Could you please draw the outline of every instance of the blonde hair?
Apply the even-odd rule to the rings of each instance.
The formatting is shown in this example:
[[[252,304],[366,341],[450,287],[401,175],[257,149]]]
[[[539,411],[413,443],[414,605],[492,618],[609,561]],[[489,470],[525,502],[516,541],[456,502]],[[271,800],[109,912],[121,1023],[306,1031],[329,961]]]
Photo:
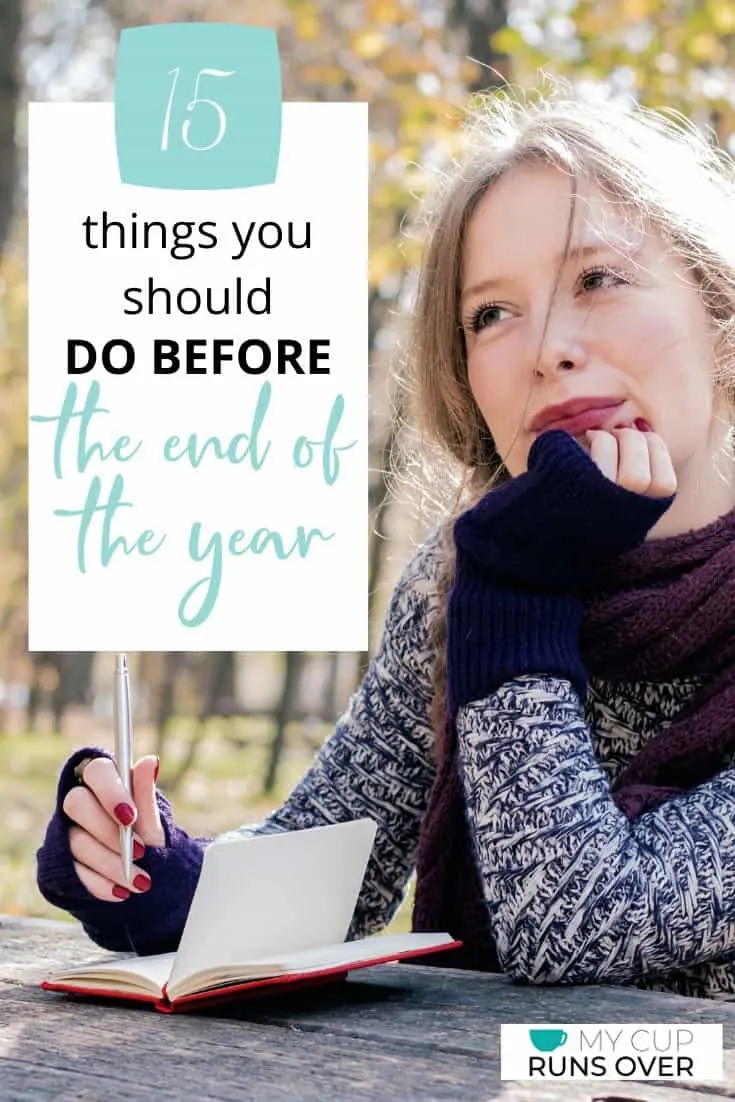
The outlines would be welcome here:
[[[462,137],[466,155],[446,174],[433,197],[434,211],[423,217],[428,229],[407,350],[408,380],[414,403],[414,418],[426,443],[438,445],[450,462],[445,468],[447,485],[458,484],[477,498],[496,481],[509,477],[468,385],[466,348],[460,313],[461,269],[466,228],[480,200],[511,167],[533,164],[550,165],[565,171],[571,178],[573,195],[567,241],[569,245],[577,180],[596,183],[629,223],[658,234],[691,278],[717,334],[716,382],[733,406],[735,395],[735,168],[729,155],[685,117],[674,111],[656,111],[636,105],[592,104],[571,93],[567,83],[546,77],[542,89],[524,95],[508,88],[473,98]],[[436,620],[435,719],[440,718],[443,689],[444,614]],[[454,573],[449,525],[445,528],[446,567],[439,582],[442,608]]]

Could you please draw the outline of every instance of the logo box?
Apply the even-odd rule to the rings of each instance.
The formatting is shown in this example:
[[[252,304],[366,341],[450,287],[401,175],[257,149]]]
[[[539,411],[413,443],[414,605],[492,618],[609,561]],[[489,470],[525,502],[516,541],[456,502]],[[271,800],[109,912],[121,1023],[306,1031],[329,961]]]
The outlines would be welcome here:
[[[558,1080],[610,1080],[704,1082],[714,1082],[723,1080],[723,1025],[655,1024],[574,1024],[546,1023],[548,1024],[501,1025],[501,1079],[540,1082]]]

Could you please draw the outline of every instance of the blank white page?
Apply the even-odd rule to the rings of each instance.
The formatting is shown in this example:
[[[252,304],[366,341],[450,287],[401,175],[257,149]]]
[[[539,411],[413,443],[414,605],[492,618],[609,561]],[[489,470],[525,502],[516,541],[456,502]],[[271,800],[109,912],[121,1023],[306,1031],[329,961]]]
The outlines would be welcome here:
[[[205,852],[203,867],[171,975],[172,984],[199,970],[222,967],[343,942],[347,934],[378,827],[371,819],[363,819],[311,829],[248,837],[211,844]]]

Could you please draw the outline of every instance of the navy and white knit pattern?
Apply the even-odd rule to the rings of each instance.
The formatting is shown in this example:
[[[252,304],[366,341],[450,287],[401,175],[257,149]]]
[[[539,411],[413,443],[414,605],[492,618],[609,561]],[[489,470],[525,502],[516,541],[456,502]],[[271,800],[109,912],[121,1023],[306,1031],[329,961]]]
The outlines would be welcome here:
[[[592,678],[584,709],[567,680],[525,676],[502,686],[494,695],[460,710],[457,724],[467,805],[483,887],[501,964],[511,978],[539,983],[618,983],[713,998],[735,997],[735,904],[735,770],[726,770],[715,779],[629,823],[613,802],[609,784],[646,739],[670,723],[696,686],[692,683],[610,685]],[[435,535],[413,556],[392,596],[380,645],[362,685],[310,769],[283,806],[258,826],[241,827],[241,832],[258,833],[304,828],[367,816],[378,822],[376,842],[349,936],[366,936],[387,924],[399,906],[415,862],[422,819],[434,773],[434,736],[429,719],[433,657],[428,627],[438,608],[435,583],[441,543]]]
[[[598,761],[579,700],[566,682],[525,676],[503,686],[493,697],[464,709],[459,718],[461,760],[470,820],[501,964],[508,975],[533,982],[631,982],[646,978],[666,978],[673,971],[719,958],[735,950],[735,865],[726,859],[726,847],[735,841],[735,772],[727,771],[698,789],[647,813],[632,825],[612,801],[606,772]]]

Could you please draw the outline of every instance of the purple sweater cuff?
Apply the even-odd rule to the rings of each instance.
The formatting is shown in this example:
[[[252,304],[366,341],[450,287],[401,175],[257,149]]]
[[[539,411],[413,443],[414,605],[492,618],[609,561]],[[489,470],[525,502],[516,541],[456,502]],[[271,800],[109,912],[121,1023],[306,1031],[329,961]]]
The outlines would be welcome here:
[[[581,657],[579,639],[583,610],[582,600],[569,596],[536,593],[518,588],[512,589],[496,583],[462,551],[458,549],[456,576],[449,598],[447,624],[447,705],[453,719],[461,706],[487,698],[503,684],[525,674],[548,675],[570,680],[582,701],[586,698],[587,676]]]
[[[108,751],[93,746],[76,751],[65,763],[59,778],[56,810],[48,825],[43,843],[37,854],[37,881],[40,892],[49,903],[66,911],[79,920],[89,937],[102,947],[115,951],[148,954],[176,951],[200,874],[204,851],[211,839],[193,838],[174,824],[171,804],[159,791],[156,795],[166,841],[163,847],[146,847],[144,856],[135,863],[151,875],[152,885],[147,893],[132,893],[129,899],[121,903],[109,903],[93,898],[75,873],[68,837],[71,821],[62,810],[63,800],[76,782],[73,770],[82,759],[93,756],[113,757]]]

